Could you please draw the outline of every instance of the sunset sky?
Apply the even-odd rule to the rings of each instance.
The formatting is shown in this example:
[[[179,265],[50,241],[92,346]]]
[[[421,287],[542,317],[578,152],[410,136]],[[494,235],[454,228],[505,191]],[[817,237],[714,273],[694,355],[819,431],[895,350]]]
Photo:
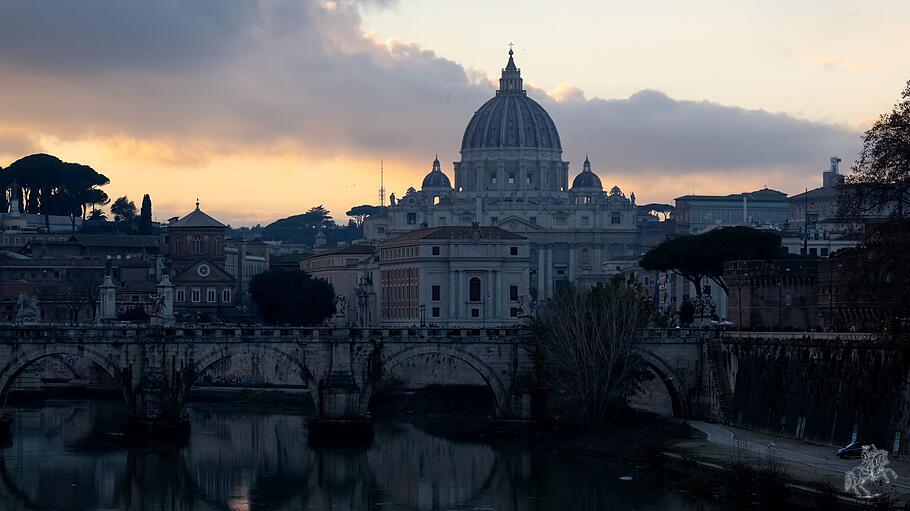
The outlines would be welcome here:
[[[177,0],[68,2],[0,0],[0,167],[35,151],[90,165],[110,177],[109,196],[128,195],[138,203],[143,193],[151,194],[158,220],[190,211],[198,194],[205,211],[234,226],[268,222],[323,203],[340,222],[352,205],[378,202],[379,160],[385,160],[386,189],[401,196],[408,186],[418,186],[437,152],[450,177],[465,125],[475,110],[492,95],[511,40],[529,94],[549,111],[559,130],[573,176],[587,153],[606,187],[618,185],[644,202],[667,202],[684,193],[733,193],[767,186],[791,193],[816,186],[831,154],[841,155],[847,168],[860,148],[862,131],[893,104],[910,75],[910,0],[753,1],[525,1],[517,2],[405,0],[352,2]]]

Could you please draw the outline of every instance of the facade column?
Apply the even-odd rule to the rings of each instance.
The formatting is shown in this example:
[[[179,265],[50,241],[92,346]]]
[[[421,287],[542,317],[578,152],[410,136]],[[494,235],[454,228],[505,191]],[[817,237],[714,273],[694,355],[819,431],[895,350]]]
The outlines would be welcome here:
[[[488,319],[495,319],[494,304],[495,304],[493,271],[487,269],[485,277],[486,282],[484,312],[484,316]]]
[[[457,293],[457,271],[451,270],[450,268],[449,275],[449,284],[448,289],[446,292],[446,298],[448,301],[448,312],[447,312],[449,321],[456,317],[457,313],[458,294]]]
[[[575,246],[576,245],[573,241],[570,245],[568,264],[568,277],[570,282],[574,283],[576,275],[577,258],[577,252]]]
[[[502,308],[502,304],[504,300],[504,295],[502,285],[502,271],[494,271],[495,275],[495,280],[494,309],[494,314],[497,319],[503,318]],[[505,299],[507,300],[507,294]]]
[[[552,244],[547,244],[546,249],[546,255],[545,259],[546,273],[545,281],[546,291],[546,297],[548,298],[552,296],[553,284],[553,261]]]
[[[458,297],[457,306],[459,311],[458,316],[459,319],[465,319],[465,300],[466,302],[465,285],[466,276],[464,271],[460,271],[457,276],[458,280],[457,284],[458,288]]]
[[[539,302],[545,298],[545,248],[544,244],[537,244],[537,257],[538,261],[537,270],[538,286],[537,284],[538,295],[537,297]]]

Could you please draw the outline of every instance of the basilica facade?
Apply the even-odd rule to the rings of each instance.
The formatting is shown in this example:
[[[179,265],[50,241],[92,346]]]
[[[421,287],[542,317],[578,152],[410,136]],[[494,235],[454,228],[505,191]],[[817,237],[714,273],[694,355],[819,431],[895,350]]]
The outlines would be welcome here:
[[[376,242],[412,231],[443,226],[493,226],[518,234],[528,240],[529,273],[528,289],[532,303],[550,296],[558,287],[571,283],[584,286],[606,279],[613,269],[639,257],[642,251],[634,193],[627,197],[616,185],[607,192],[587,158],[569,185],[570,165],[563,158],[562,143],[555,123],[543,107],[528,96],[510,50],[507,66],[502,71],[499,87],[494,96],[478,109],[468,123],[461,142],[461,160],[454,163],[454,186],[436,158],[418,190],[412,187],[400,199],[391,194],[389,206],[365,220],[365,237]]]

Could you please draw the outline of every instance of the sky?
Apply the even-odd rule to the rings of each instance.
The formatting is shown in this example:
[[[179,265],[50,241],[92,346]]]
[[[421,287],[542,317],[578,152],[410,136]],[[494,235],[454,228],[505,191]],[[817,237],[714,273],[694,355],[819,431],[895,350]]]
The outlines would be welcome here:
[[[847,169],[860,148],[862,131],[895,103],[910,74],[902,64],[910,60],[910,0],[748,1],[526,1],[516,2],[409,0],[224,2],[220,0],[98,1],[0,0],[0,167],[31,153],[44,152],[91,166],[110,177],[109,196],[150,194],[158,220],[188,213],[198,196],[205,211],[234,226],[264,223],[323,204],[342,222],[350,206],[378,203],[379,167],[383,160],[386,190],[401,196],[409,186],[418,186],[437,152],[450,177],[464,128],[474,111],[492,96],[511,41],[529,95],[547,108],[558,127],[571,174],[578,172],[587,153],[605,185],[635,193],[639,203],[666,202],[686,193],[737,193],[767,186],[793,194],[818,184],[832,154],[841,156]]]

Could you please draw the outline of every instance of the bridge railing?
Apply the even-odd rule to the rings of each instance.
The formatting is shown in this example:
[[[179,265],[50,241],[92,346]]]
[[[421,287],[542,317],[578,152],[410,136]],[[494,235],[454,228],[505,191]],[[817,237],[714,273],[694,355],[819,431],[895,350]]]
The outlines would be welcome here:
[[[51,325],[0,325],[0,343],[62,340],[83,341],[89,339],[117,342],[129,342],[152,338],[159,340],[163,338],[185,342],[197,340],[202,341],[241,339],[245,341],[276,342],[283,341],[287,342],[345,340],[372,342],[388,339],[400,342],[456,342],[460,340],[467,342],[489,341],[494,342],[526,342],[530,333],[527,329],[519,328],[455,329],[425,328],[320,328],[243,326],[216,326],[170,327],[123,325],[87,325],[73,326]]]

